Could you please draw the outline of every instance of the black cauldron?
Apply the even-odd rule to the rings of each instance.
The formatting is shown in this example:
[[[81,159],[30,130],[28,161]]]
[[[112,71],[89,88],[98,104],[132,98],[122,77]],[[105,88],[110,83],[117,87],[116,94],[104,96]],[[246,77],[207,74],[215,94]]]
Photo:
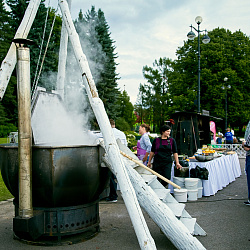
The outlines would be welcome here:
[[[101,167],[101,155],[105,152],[99,145],[83,146],[44,146],[36,145],[32,147],[32,198],[34,207],[60,207],[75,206],[93,202],[97,200],[99,196],[106,186],[108,180],[109,170],[106,168]],[[11,193],[16,199],[14,200],[18,201],[18,145],[13,143],[8,144],[0,144],[0,164],[2,176],[6,186]]]

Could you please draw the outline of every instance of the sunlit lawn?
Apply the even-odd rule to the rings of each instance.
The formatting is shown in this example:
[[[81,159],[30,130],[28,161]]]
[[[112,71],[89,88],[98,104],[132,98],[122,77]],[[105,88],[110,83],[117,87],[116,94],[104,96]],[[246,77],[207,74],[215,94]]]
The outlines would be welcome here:
[[[0,138],[0,144],[7,143],[7,138]]]
[[[13,198],[12,194],[9,192],[4,183],[2,177],[0,173],[0,201],[3,201],[8,199]]]
[[[13,197],[8,190],[5,185],[2,178],[2,176],[0,173],[0,201],[3,201]],[[7,143],[7,138],[0,138],[0,144]]]

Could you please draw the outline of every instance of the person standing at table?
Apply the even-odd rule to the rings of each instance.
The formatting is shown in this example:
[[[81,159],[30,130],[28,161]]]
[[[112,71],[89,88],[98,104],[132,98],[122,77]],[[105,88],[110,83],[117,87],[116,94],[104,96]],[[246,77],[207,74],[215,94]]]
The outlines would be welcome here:
[[[179,162],[176,142],[174,138],[170,137],[171,129],[171,127],[167,125],[163,125],[160,129],[161,137],[154,139],[151,150],[149,158],[148,167],[152,168],[151,161],[154,156],[153,169],[155,171],[166,178],[170,180],[171,179],[172,163],[173,163],[172,158],[172,153],[174,156],[175,162],[177,169],[181,169],[182,167]],[[164,181],[158,178],[158,179],[162,184],[163,182]]]
[[[143,161],[144,165],[147,165],[148,159],[149,153],[150,155],[152,145],[149,138],[148,134],[150,130],[150,126],[147,124],[141,124],[139,128],[139,134],[141,134],[142,135],[140,141],[140,147],[142,150],[140,152],[140,157],[139,159]]]
[[[106,201],[113,202],[117,202],[117,200],[118,196],[116,190],[117,192],[117,181],[116,176],[112,173],[111,172],[110,181],[110,191],[109,195],[106,199]],[[126,135],[121,131],[115,127],[115,121],[112,119],[110,119],[110,124],[112,128],[112,130],[116,140],[119,139],[120,139],[121,143],[127,146],[128,143],[127,142]],[[97,138],[103,138],[103,137],[102,133],[97,133],[93,135]]]
[[[118,196],[116,190],[117,192],[117,181],[116,177],[112,172],[110,179],[110,190],[109,197],[107,197],[106,201],[113,202],[117,202],[117,198]],[[123,131],[118,130],[115,126],[115,122],[113,119],[109,119],[113,132],[116,139],[120,139],[122,144],[125,144],[123,145],[127,146],[127,141],[126,136]]]
[[[248,193],[248,201],[244,202],[245,205],[250,205],[250,134],[249,134],[245,143],[243,141],[242,145],[243,147],[246,152],[246,156],[245,169],[247,177]]]
[[[227,128],[227,132],[225,134],[226,144],[233,144],[233,135],[231,131],[230,132],[230,128]]]

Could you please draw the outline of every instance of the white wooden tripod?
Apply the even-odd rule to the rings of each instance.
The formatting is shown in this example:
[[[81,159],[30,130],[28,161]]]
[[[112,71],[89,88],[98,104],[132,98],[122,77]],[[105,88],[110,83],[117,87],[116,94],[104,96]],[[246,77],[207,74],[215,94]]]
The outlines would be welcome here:
[[[109,161],[118,180],[123,198],[135,230],[141,249],[156,249],[154,241],[150,234],[150,233],[144,218],[134,189],[132,185],[122,157],[107,116],[103,103],[99,97],[86,57],[82,50],[79,38],[74,26],[70,13],[67,1],[65,0],[59,0],[59,4],[62,14],[63,22],[66,28],[68,34],[64,40],[66,41],[68,36],[72,45],[76,58],[79,64],[85,87],[88,95],[89,101],[95,114],[97,120],[104,138],[105,148]],[[15,45],[12,44],[8,53],[1,66],[0,73],[0,99],[2,99],[11,75],[16,63],[16,52]],[[200,242],[190,234],[185,232],[181,234],[175,232],[182,232],[183,228],[173,221],[173,227],[174,237],[172,243],[176,240],[178,248],[187,249],[205,249]],[[29,31],[34,19],[41,0],[31,0],[21,23],[15,36],[15,38],[27,38]],[[59,72],[58,79],[64,79],[63,70],[65,58],[62,58],[62,60],[59,64]],[[63,96],[63,85],[57,87]],[[65,51],[67,48],[67,42],[65,42],[64,47],[61,51]],[[64,32],[62,36],[66,36]],[[178,230],[174,232],[175,228]],[[64,55],[66,57],[65,52]]]

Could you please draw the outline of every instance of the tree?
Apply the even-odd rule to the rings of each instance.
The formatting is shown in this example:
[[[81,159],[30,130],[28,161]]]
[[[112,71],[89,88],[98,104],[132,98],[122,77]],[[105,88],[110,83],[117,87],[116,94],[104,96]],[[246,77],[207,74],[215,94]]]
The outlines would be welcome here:
[[[39,63],[39,67],[37,68],[38,61],[40,52],[40,48],[43,41],[43,46],[41,49],[42,57],[45,51],[45,47],[49,38],[49,34],[52,27],[53,20],[56,13],[54,9],[46,8],[44,4],[45,0],[42,0],[40,4],[34,21],[31,29],[27,38],[35,42],[35,45],[30,46],[30,55],[31,65],[30,63],[31,71],[31,82],[34,83],[34,79],[36,74],[40,69],[41,61]],[[60,41],[61,19],[59,16],[56,16],[55,22],[53,30],[54,31],[51,37],[46,56],[43,65],[42,72],[47,72],[52,71],[57,72],[58,58],[58,54]],[[29,2],[28,0],[6,0],[7,3],[11,10],[11,19],[10,24],[12,29],[16,32],[21,22]],[[40,81],[38,85],[45,87],[45,81]],[[44,28],[45,32],[44,41],[42,40],[43,38]],[[46,22],[47,11],[48,15],[47,22]],[[54,89],[54,86],[48,88]]]
[[[116,128],[123,131],[127,131],[131,130],[131,128],[127,121],[122,117],[120,117],[116,119]]]
[[[5,58],[13,38],[21,22],[29,1],[21,0],[7,0],[7,4],[10,6],[11,12],[6,11],[3,0],[0,0],[0,39],[1,43],[0,50],[0,63]],[[1,126],[7,128],[0,131],[6,131],[12,129],[16,128],[18,116],[17,111],[17,101],[16,78],[16,71],[14,70],[5,93],[3,100],[0,104],[1,114]],[[41,39],[43,35],[43,31],[45,24],[45,17],[47,13],[47,9],[42,1],[40,5],[35,19],[30,32],[27,38],[36,42],[36,45],[30,46],[31,70],[31,82],[33,81],[36,69],[37,62],[40,51],[39,47],[37,45],[41,45]],[[48,48],[48,52],[44,64],[43,71],[57,71],[58,54],[60,38],[61,20],[60,16],[56,16],[53,34]],[[56,14],[53,9],[48,12],[48,20],[45,37],[49,35],[52,20]],[[7,132],[0,132],[6,135]],[[43,44],[47,44],[45,40]]]
[[[225,92],[221,89],[225,83],[223,79],[226,77],[230,80],[226,83],[231,85],[231,89],[228,93],[228,122],[232,127],[246,124],[250,118],[250,114],[248,108],[250,101],[247,96],[250,90],[249,64],[250,62],[250,39],[240,31],[232,32],[228,30],[218,28],[208,33],[212,41],[208,44],[201,44],[201,105],[202,109],[209,110],[212,116],[224,118],[225,114],[224,108],[225,106]],[[178,58],[173,65],[174,71],[170,85],[170,92],[173,99],[173,109],[178,110],[180,106],[178,104],[183,102],[184,97],[188,98],[181,110],[196,111],[195,101],[196,99],[195,91],[197,91],[197,54],[197,38],[193,41],[184,42],[184,46],[177,49],[177,54]]]
[[[2,102],[0,102],[0,117],[1,135],[0,136],[6,136],[8,132],[7,130],[5,129],[10,127],[10,123],[14,123],[17,127],[17,113],[16,90],[16,81],[15,77],[11,77],[9,84],[6,90],[5,95]],[[11,27],[10,25],[11,19],[10,14],[5,8],[3,0],[0,0],[0,39],[1,43],[0,50],[0,62],[1,64],[6,55],[9,49],[12,40],[14,36],[14,31]]]
[[[0,0],[0,39],[1,43],[0,50],[0,62],[2,62],[6,55],[10,46],[12,40],[14,36],[14,33],[10,26],[10,14],[5,8],[3,0]]]
[[[160,58],[157,62],[157,60],[153,63],[153,67],[145,66],[143,68],[143,73],[144,77],[148,82],[144,84],[140,84],[139,90],[141,97],[141,103],[144,109],[144,118],[149,123],[153,125],[153,131],[158,131],[160,127],[168,117],[168,112],[170,105],[170,98],[168,90],[169,86],[168,85],[169,77],[172,72],[172,60],[165,58]],[[137,102],[137,106],[139,106]]]
[[[130,130],[133,126],[136,120],[134,115],[133,112],[134,108],[132,103],[130,101],[130,97],[129,97],[127,92],[125,90],[121,93],[120,93],[116,104],[118,107],[119,118],[123,118],[128,124],[130,128]]]
[[[248,108],[250,103],[248,96],[250,89],[250,76],[249,72],[250,56],[250,39],[240,31],[232,32],[225,29],[216,28],[208,33],[212,41],[208,44],[201,44],[201,109],[208,110],[211,116],[221,118],[225,118],[225,91],[221,88],[225,85],[224,78],[228,78],[227,84],[231,84],[231,89],[227,91],[228,113],[228,123],[233,127],[241,127],[246,124],[250,119],[250,113]],[[197,82],[198,68],[198,37],[192,41],[186,41],[183,46],[177,49],[177,59],[173,61],[165,58],[155,62],[152,67],[144,66],[144,75],[147,80],[147,84],[140,86],[140,92],[146,102],[144,108],[148,110],[154,106],[157,107],[157,112],[165,119],[165,114],[170,115],[176,111],[184,111],[197,112],[197,94],[198,86]],[[159,91],[163,84],[163,79],[167,79],[166,90],[167,95],[163,98],[163,92]],[[158,125],[156,121],[160,121],[160,117],[154,117],[153,123]],[[167,101],[167,106],[162,104]],[[163,107],[167,109],[162,111]]]
[[[86,13],[84,18],[81,9],[79,13],[78,19],[75,23],[76,29],[79,34],[83,49],[87,57],[93,77],[97,87],[99,95],[103,102],[106,110],[109,117],[115,119],[118,115],[118,111],[117,100],[119,93],[117,82],[118,78],[116,71],[116,65],[115,60],[117,57],[115,50],[114,42],[111,38],[111,33],[109,32],[109,28],[103,12],[100,8],[96,13],[95,7],[92,6],[91,10]]]

